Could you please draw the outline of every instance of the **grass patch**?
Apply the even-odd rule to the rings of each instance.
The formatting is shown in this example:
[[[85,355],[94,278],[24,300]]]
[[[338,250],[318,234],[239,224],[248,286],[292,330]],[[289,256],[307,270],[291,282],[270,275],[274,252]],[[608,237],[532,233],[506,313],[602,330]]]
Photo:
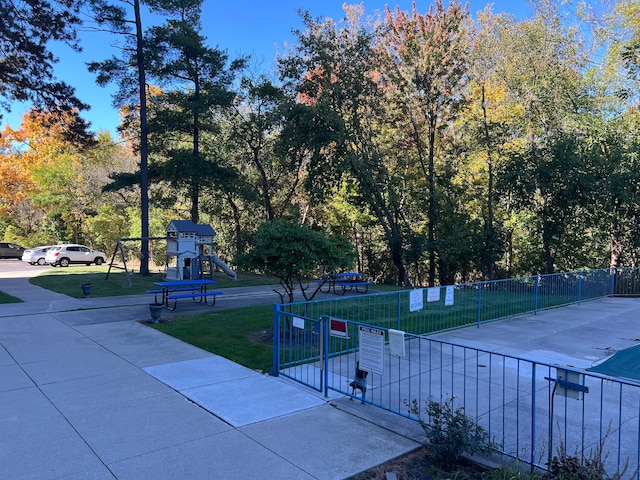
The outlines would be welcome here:
[[[107,280],[108,266],[86,266],[50,269],[30,279],[30,283],[50,290],[77,298],[84,297],[80,284],[92,283],[92,297],[102,297],[145,294],[150,290],[159,288],[152,283],[164,280],[163,275],[158,273],[147,276],[143,276],[138,273],[127,275],[124,271],[112,269]],[[236,287],[277,284],[277,280],[272,277],[240,273],[236,281],[223,274],[219,273],[215,275],[216,289]]]
[[[0,291],[0,304],[16,303],[20,303],[23,301],[20,299]]]
[[[252,369],[264,372],[270,372],[272,365],[272,348],[273,305],[265,305],[252,307],[215,311],[175,318],[169,321],[156,324],[148,324],[153,328],[198,347],[221,356]]]

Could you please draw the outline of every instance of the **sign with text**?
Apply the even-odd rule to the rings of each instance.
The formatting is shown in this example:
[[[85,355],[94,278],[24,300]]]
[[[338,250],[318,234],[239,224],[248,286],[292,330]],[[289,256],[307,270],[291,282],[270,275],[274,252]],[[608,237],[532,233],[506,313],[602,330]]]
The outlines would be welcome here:
[[[445,306],[449,306],[454,305],[454,287],[452,286],[448,286],[446,287],[445,300]]]
[[[423,289],[414,289],[409,293],[410,305],[410,312],[418,311],[423,309]]]
[[[294,316],[293,319],[293,327],[296,328],[304,330],[305,326],[305,322],[304,319],[296,316]]]
[[[432,287],[427,289],[427,302],[438,302],[440,299],[440,287]]]
[[[359,327],[359,348],[360,354],[359,359],[360,365],[360,369],[372,373],[380,375],[384,375],[384,360],[385,338],[384,330],[361,325]]]

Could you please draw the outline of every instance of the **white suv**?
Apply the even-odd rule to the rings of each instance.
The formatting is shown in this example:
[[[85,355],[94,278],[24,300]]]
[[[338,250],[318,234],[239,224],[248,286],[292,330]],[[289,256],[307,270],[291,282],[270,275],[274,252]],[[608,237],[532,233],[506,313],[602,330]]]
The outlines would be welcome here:
[[[73,263],[90,265],[93,263],[100,265],[104,263],[106,258],[105,254],[101,252],[93,250],[86,246],[75,244],[65,244],[51,247],[46,253],[45,262],[53,266],[57,266],[66,267]]]

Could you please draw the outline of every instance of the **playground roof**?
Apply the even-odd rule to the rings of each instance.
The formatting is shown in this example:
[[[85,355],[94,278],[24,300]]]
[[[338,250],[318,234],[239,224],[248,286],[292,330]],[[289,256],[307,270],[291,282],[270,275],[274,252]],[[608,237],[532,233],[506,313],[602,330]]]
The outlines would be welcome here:
[[[197,224],[189,220],[172,220],[167,228],[167,232],[192,232],[200,236],[215,236],[216,234],[213,228],[208,224]]]

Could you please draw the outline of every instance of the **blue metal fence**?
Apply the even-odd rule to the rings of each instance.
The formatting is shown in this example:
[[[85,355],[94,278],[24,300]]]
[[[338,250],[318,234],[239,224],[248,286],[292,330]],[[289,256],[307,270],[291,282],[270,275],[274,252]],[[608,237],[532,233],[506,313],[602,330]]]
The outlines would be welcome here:
[[[454,408],[462,407],[486,429],[505,455],[543,468],[550,454],[563,444],[570,454],[575,450],[586,453],[602,447],[609,471],[620,472],[628,461],[632,474],[640,463],[640,384],[574,370],[426,338],[424,334],[470,325],[612,295],[639,295],[638,269],[583,271],[459,285],[279,305],[275,307],[274,320],[274,374],[287,376],[326,394],[330,389],[346,395],[354,394],[351,384],[356,367],[361,327],[374,327],[383,331],[386,339],[390,328],[405,332],[405,356],[392,355],[387,343],[383,363],[384,375],[370,373],[366,393],[354,392],[364,401],[412,419],[409,402],[415,400],[422,406],[428,399],[441,402],[452,399]],[[418,310],[411,307],[421,302],[426,307]],[[566,389],[567,382],[575,387]]]

